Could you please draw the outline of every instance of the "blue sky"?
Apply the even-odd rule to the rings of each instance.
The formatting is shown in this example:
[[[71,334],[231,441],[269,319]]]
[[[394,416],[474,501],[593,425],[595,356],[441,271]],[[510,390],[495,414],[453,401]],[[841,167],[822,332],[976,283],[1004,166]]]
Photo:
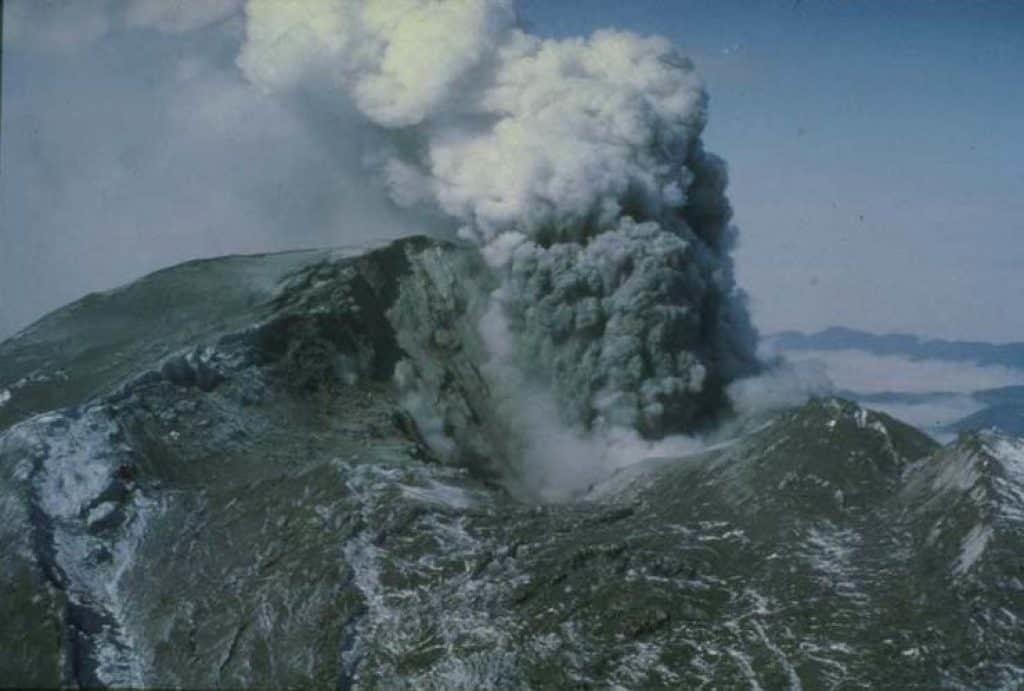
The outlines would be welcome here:
[[[711,116],[706,143],[729,161],[733,204],[742,239],[737,259],[740,280],[751,293],[756,319],[763,329],[816,328],[833,323],[878,330],[901,330],[954,338],[1024,340],[1024,136],[1020,136],[1024,115],[1024,2],[837,2],[714,2],[647,0],[558,3],[527,0],[520,5],[535,32],[556,36],[573,35],[608,26],[668,36],[697,62],[711,93]]]
[[[1024,341],[1024,193],[1024,138],[1018,133],[1024,118],[1024,1],[776,2],[665,0],[522,1],[519,6],[532,31],[547,36],[584,35],[604,26],[665,35],[695,59],[712,95],[707,145],[730,162],[732,199],[742,242],[736,253],[739,281],[750,293],[756,322],[763,331],[836,325],[955,338]],[[187,5],[196,30],[183,31],[179,18],[127,11],[128,0],[102,0],[62,3],[10,0],[5,5],[4,113],[0,181],[0,338],[85,291],[105,289],[165,265],[197,256],[350,242],[358,233],[345,218],[372,219],[384,237],[396,235],[405,223],[347,181],[332,178],[332,159],[357,155],[332,123],[274,109],[251,93],[234,66],[242,24],[228,15],[238,0]],[[139,7],[162,8],[156,0],[133,0]]]

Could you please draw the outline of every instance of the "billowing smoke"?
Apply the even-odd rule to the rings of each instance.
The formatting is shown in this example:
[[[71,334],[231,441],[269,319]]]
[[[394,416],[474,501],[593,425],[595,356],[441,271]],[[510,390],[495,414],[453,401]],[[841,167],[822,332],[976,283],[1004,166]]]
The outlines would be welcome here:
[[[726,407],[725,384],[756,369],[755,338],[742,296],[734,284],[730,252],[734,239],[723,162],[703,149],[700,136],[706,120],[707,98],[691,64],[665,40],[612,31],[600,31],[587,39],[543,40],[522,30],[512,2],[498,0],[248,0],[247,38],[238,64],[253,82],[271,91],[290,91],[308,84],[333,93],[391,136],[365,159],[399,205],[441,213],[457,221],[460,236],[478,244],[505,282],[495,296],[515,345],[506,355],[537,380],[552,381],[561,416],[579,429],[630,428],[649,438],[695,430]]]

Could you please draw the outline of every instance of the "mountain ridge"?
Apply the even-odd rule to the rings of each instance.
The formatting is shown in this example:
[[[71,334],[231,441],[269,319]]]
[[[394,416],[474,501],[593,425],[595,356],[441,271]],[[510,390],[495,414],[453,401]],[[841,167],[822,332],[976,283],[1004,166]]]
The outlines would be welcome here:
[[[953,361],[968,361],[983,365],[1000,365],[1017,368],[1024,368],[1024,342],[991,343],[982,341],[971,341],[936,339],[907,333],[891,333],[881,334],[838,326],[832,326],[817,332],[809,333],[792,330],[778,332],[765,336],[766,341],[783,350],[858,350],[878,355],[905,355],[915,359],[931,359]]]
[[[603,479],[576,501],[540,504],[516,493],[516,456],[479,366],[486,354],[475,329],[492,281],[477,254],[420,237],[355,256],[311,254],[282,268],[274,256],[241,261],[256,282],[235,291],[205,292],[210,284],[233,284],[239,260],[212,261],[130,287],[98,311],[110,324],[125,320],[122,335],[78,328],[90,309],[70,308],[14,344],[0,344],[0,378],[17,408],[0,433],[0,542],[9,558],[3,581],[0,676],[23,685],[531,688],[578,686],[821,688],[842,684],[1000,688],[1022,681],[1019,585],[1024,529],[1024,446],[999,435],[967,435],[945,448],[903,423],[850,402],[827,397],[750,422],[739,434],[694,454],[651,459]],[[187,333],[152,308],[177,294],[178,277],[206,298]],[[10,387],[29,373],[36,388]]]

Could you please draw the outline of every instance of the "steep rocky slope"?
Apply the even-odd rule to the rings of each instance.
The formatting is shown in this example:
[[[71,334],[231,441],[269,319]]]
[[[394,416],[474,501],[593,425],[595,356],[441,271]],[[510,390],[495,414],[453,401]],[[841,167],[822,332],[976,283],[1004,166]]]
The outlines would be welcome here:
[[[838,400],[819,401],[746,426],[732,439],[688,457],[650,459],[616,473],[570,504],[526,503],[503,489],[517,471],[481,365],[485,357],[476,329],[491,279],[474,252],[419,238],[363,254],[309,252],[195,262],[156,274],[116,292],[91,297],[53,314],[0,348],[0,545],[6,557],[0,576],[0,678],[21,685],[483,688],[506,687],[1004,688],[1024,682],[1024,633],[1024,443],[995,435],[968,436],[945,448],[895,420]]]

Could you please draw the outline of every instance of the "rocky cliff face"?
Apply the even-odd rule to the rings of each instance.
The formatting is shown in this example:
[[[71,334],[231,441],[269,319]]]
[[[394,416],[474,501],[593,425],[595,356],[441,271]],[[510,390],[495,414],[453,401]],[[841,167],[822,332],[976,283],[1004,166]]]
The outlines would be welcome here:
[[[0,348],[0,544],[6,559],[0,578],[0,678],[22,685],[482,688],[566,686],[812,688],[1011,687],[1024,681],[1024,633],[1024,443],[992,435],[969,436],[946,448],[892,419],[837,400],[818,401],[758,423],[695,456],[651,459],[608,477],[576,502],[537,506],[506,491],[517,470],[509,435],[481,369],[485,353],[476,329],[492,279],[472,251],[412,238],[369,253],[307,252],[195,262],[156,274],[116,292],[91,297],[53,314]]]

